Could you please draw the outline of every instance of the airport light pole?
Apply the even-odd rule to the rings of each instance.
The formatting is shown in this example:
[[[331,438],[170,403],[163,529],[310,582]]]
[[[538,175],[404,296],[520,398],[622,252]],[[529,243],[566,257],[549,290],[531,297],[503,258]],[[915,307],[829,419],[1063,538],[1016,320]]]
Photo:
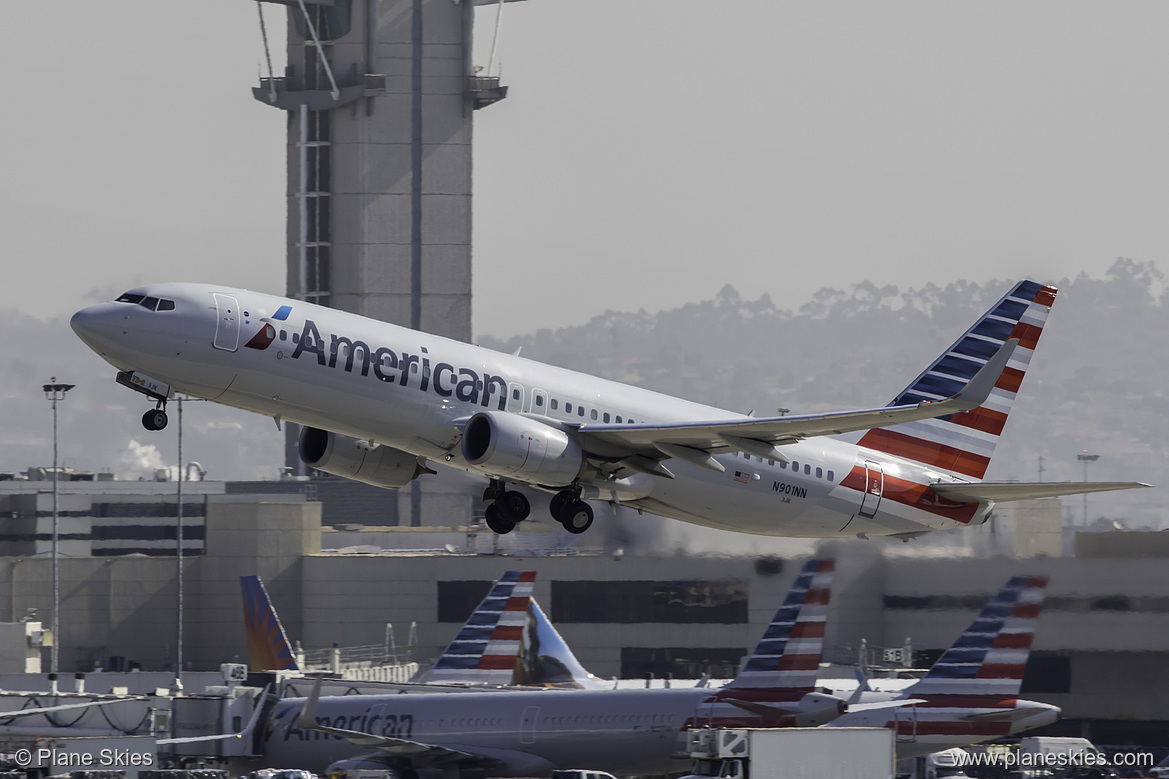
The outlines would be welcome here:
[[[59,617],[59,582],[58,559],[58,424],[57,405],[75,385],[58,383],[56,377],[51,377],[50,383],[43,385],[46,398],[51,401],[53,420],[53,462],[52,466],[53,480],[52,503],[51,552],[52,606],[51,628],[52,642],[50,653],[50,673],[58,673]]]
[[[183,464],[182,434],[183,428],[183,398],[175,397],[178,409],[177,422],[177,451],[178,463],[177,486],[176,537],[176,566],[177,602],[175,686],[176,692],[181,692],[183,688],[181,677],[182,672],[183,654],[184,591],[183,570],[183,483],[185,476]]]
[[[1100,455],[1096,454],[1089,454],[1086,449],[1076,456],[1078,460],[1083,463],[1084,477],[1084,482],[1088,482],[1088,464],[1099,460]],[[1086,528],[1088,524],[1088,512],[1087,505],[1088,499],[1086,491],[1083,495],[1083,504],[1084,526]]]

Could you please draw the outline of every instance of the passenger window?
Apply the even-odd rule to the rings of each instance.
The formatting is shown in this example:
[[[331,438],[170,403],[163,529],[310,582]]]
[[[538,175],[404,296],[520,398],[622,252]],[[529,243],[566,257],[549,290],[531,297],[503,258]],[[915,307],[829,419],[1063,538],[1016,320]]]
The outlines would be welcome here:
[[[623,421],[621,416],[619,415],[615,417],[615,422],[619,424]]]
[[[518,401],[520,398],[520,393],[519,389],[513,389],[512,392],[512,399]]]
[[[811,467],[809,464],[805,464],[804,467],[804,474],[806,475],[810,475]]]
[[[543,406],[544,399],[542,395],[537,395],[535,398],[535,406]]]
[[[793,473],[794,473],[798,474],[799,470],[799,465],[798,461],[792,461],[792,467]]]
[[[584,410],[583,406],[578,406],[577,410],[578,416],[583,417],[584,415]]]
[[[603,422],[608,423],[610,422],[610,414],[606,411],[603,416]]]
[[[571,403],[566,402],[565,407],[565,412],[571,414],[572,412],[572,408],[573,408]]]
[[[593,420],[597,420],[598,418],[598,413],[596,409],[592,409],[590,413],[591,419]]]
[[[823,470],[821,467],[817,467],[816,470],[816,478],[820,479],[823,478]]]
[[[834,473],[832,470],[828,470],[827,473],[827,478],[830,482],[834,481]]]
[[[299,343],[300,337],[299,333],[294,332],[292,335],[292,342],[295,344]]]
[[[287,339],[287,331],[283,330],[279,330],[279,340],[284,341],[288,340]]]
[[[779,464],[780,468],[786,470],[788,466],[787,462],[783,461],[780,461]]]
[[[769,466],[773,466],[775,465],[775,461],[771,459],[768,459],[768,464]]]

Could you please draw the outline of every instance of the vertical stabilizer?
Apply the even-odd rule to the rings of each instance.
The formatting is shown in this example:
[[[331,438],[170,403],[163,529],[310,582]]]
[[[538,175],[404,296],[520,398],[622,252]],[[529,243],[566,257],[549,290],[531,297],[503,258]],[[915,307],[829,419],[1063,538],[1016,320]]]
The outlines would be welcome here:
[[[1008,340],[1016,338],[1019,342],[987,401],[972,411],[866,431],[859,442],[860,446],[922,463],[967,479],[982,480],[1029,364],[1056,294],[1056,288],[1033,281],[1023,281],[1018,284],[892,401],[891,406],[940,400],[956,394]]]
[[[262,582],[257,575],[240,576],[244,605],[245,625],[248,647],[250,671],[298,670],[288,639]]]
[[[1017,576],[1012,578],[985,606],[971,625],[938,660],[921,680],[904,692],[909,698],[930,695],[980,695],[1015,696],[1019,694],[1025,665],[1033,642],[1036,624],[1045,597],[1046,577]]]
[[[501,576],[430,671],[426,681],[434,683],[460,683],[506,685],[515,684],[520,662],[520,655],[536,571],[508,571]]]
[[[773,689],[778,688],[810,691],[815,689],[822,650],[831,583],[834,570],[834,559],[812,559],[803,566],[785,600],[742,670],[724,689],[759,688]]]

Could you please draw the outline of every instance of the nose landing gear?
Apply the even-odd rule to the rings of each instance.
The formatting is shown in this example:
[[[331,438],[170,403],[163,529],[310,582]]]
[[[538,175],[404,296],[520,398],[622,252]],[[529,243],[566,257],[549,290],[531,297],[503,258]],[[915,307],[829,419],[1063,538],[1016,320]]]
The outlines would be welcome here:
[[[168,416],[164,407],[164,402],[160,402],[159,407],[147,411],[142,418],[142,424],[145,429],[149,431],[158,431],[164,429],[168,423]]]

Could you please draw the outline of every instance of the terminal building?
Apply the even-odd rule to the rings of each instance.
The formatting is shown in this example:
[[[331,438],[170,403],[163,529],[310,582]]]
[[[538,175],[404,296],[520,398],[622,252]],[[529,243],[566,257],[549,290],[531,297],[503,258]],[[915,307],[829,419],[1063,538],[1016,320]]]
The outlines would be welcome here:
[[[736,537],[763,550],[720,555],[663,552],[661,543],[638,543],[632,531],[621,546],[597,527],[582,536],[570,536],[551,522],[529,521],[524,529],[500,538],[478,524],[452,521],[448,527],[387,527],[322,521],[331,501],[329,479],[304,482],[184,482],[184,526],[185,636],[183,655],[190,671],[214,670],[223,662],[247,662],[239,576],[258,573],[265,583],[291,639],[306,649],[381,644],[390,625],[403,637],[416,625],[415,658],[434,657],[444,648],[492,581],[508,569],[536,570],[535,596],[583,664],[599,677],[729,677],[766,628],[803,559],[812,554],[836,556],[837,566],[826,637],[826,660],[853,661],[862,652],[911,647],[912,664],[925,667],[963,631],[986,600],[1013,574],[1046,575],[1051,581],[1024,684],[1026,697],[1062,706],[1061,733],[1088,736],[1100,743],[1169,744],[1169,697],[1148,693],[1169,684],[1169,535],[1155,532],[1077,533],[1069,549],[1062,544],[1059,501],[1034,501],[977,529],[944,532],[906,544],[881,540],[813,541]],[[173,670],[176,578],[174,532],[175,482],[62,482],[61,507],[76,513],[60,568],[62,598],[58,647],[61,672],[128,669]],[[9,535],[0,565],[0,623],[46,618],[50,604],[50,560],[44,552],[44,481],[1,482],[0,505],[23,530]],[[115,525],[125,529],[118,552],[106,544]],[[630,527],[659,520],[632,514],[617,521]],[[100,677],[90,673],[90,689],[100,691]]]

